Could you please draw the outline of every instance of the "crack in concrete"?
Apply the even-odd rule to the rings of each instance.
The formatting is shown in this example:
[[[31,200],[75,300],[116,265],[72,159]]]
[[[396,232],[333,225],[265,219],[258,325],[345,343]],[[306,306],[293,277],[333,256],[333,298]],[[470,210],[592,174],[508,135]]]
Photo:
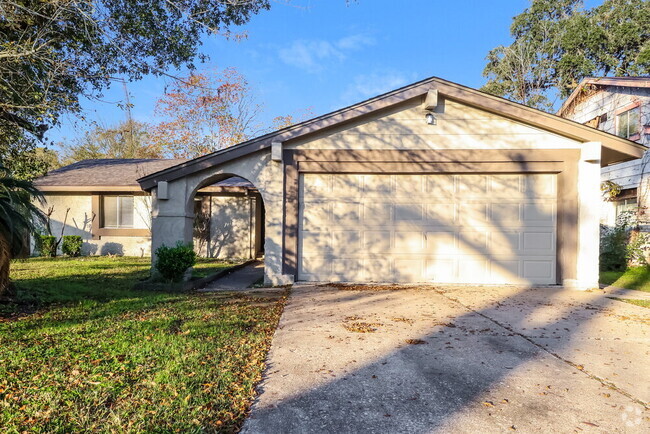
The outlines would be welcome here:
[[[628,392],[622,389],[613,383],[590,372],[583,367],[581,370],[578,366],[583,366],[569,360],[539,344],[531,338],[507,325],[489,316],[466,305],[459,300],[448,295],[444,292],[439,290],[433,290],[438,294],[470,311],[480,316],[510,332],[524,339],[536,347],[587,376],[589,378],[597,381],[603,385],[617,392],[645,408],[646,410],[650,409],[650,404],[634,396]]]

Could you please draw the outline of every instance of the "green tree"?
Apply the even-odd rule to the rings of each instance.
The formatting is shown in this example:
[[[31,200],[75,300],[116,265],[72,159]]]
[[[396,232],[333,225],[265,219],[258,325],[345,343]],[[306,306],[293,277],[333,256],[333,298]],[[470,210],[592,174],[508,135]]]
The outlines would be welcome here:
[[[35,232],[35,221],[45,222],[45,218],[41,211],[34,205],[33,200],[42,200],[42,195],[29,181],[17,179],[4,167],[0,167],[0,299],[10,294],[12,286],[10,279],[10,260],[22,250],[28,242],[27,234]]]
[[[152,0],[144,2],[135,0],[13,0],[0,2],[0,149],[14,147],[19,139],[42,140],[50,127],[57,124],[62,113],[79,111],[79,96],[95,98],[118,77],[136,80],[148,74],[161,75],[171,68],[193,67],[193,61],[206,59],[200,52],[201,35],[214,34],[231,37],[230,28],[248,22],[252,15],[269,8],[269,0]]]
[[[582,0],[532,0],[530,6],[514,18],[510,30],[514,42],[508,46],[498,46],[489,52],[483,75],[489,79],[482,90],[543,110],[552,110],[558,97],[565,99],[583,78],[589,76],[614,75],[624,76],[650,73],[650,2],[646,0],[607,0],[600,6],[585,11]]]
[[[18,132],[14,137],[12,142],[0,140],[0,164],[8,169],[16,178],[21,179],[30,180],[45,174],[47,171],[58,167],[58,157],[55,151],[46,148],[33,139],[27,138]]]
[[[127,120],[111,127],[96,126],[71,144],[61,143],[63,164],[68,164],[87,159],[112,158],[161,158],[162,154],[157,146],[150,144],[149,135],[149,125],[145,123],[131,120]]]

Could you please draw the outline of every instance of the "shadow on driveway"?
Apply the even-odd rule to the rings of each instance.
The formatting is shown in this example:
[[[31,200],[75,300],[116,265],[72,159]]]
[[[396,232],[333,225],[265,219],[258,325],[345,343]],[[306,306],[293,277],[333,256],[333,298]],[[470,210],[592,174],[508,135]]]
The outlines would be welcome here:
[[[647,409],[650,398],[650,367],[647,362],[650,331],[650,310],[607,299],[602,292],[581,292],[550,288],[526,289],[511,287],[408,288],[388,291],[349,290],[305,285],[295,287],[276,332],[259,396],[244,427],[244,432],[423,432],[580,431],[647,432],[650,428]]]

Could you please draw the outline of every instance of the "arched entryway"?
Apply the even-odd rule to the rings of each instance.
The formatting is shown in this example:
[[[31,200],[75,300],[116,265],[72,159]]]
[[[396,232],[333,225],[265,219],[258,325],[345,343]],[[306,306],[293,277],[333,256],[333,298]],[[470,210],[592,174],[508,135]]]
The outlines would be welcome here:
[[[212,258],[228,260],[238,260],[261,259],[264,254],[265,213],[264,202],[260,193],[253,183],[242,177],[232,175],[211,184],[212,179],[207,179],[199,185],[191,198],[192,202],[194,218],[193,225],[193,242],[195,250],[200,257]]]

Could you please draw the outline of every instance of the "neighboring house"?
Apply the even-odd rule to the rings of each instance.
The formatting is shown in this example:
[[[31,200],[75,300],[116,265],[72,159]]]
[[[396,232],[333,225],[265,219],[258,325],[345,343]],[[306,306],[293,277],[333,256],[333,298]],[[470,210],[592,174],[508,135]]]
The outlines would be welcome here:
[[[46,203],[39,205],[44,212],[50,214],[50,226],[53,235],[79,235],[85,240],[81,252],[85,255],[100,255],[113,254],[135,256],[149,256],[151,252],[151,225],[152,203],[150,195],[141,189],[135,179],[183,162],[187,160],[137,159],[98,159],[81,161],[50,172],[33,183],[44,193]],[[231,178],[200,189],[191,204],[191,213],[187,217],[194,220],[194,245],[199,255],[218,258],[246,258],[260,256],[263,252],[263,210],[259,193],[249,182],[240,178]]]
[[[598,129],[636,142],[650,147],[650,77],[606,77],[602,78],[585,78],[558,111],[558,115]],[[613,226],[621,212],[639,210],[639,218],[642,223],[650,222],[648,207],[650,157],[647,153],[643,158],[604,167],[601,172],[601,179],[605,187],[620,189],[620,193],[610,199],[606,192],[602,208],[601,223]]]
[[[152,228],[153,247],[192,239],[192,220],[185,217],[196,190],[232,176],[247,178],[261,193],[265,209],[265,281],[282,285],[296,281],[375,281],[493,284],[562,284],[568,287],[589,288],[598,286],[598,245],[599,219],[593,208],[600,203],[600,167],[641,157],[645,148],[637,143],[543,112],[437,78],[430,78],[363,102],[139,178],[142,189],[152,193],[154,213]]]

